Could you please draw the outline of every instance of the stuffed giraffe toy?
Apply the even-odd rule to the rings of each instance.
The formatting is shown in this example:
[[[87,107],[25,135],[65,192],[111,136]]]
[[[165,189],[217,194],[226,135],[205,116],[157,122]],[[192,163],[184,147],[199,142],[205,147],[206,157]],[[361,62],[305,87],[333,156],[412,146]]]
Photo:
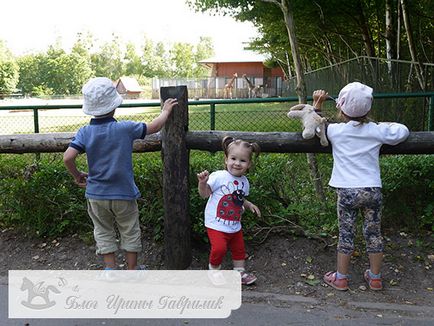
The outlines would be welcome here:
[[[242,76],[246,81],[248,85],[249,91],[249,98],[258,97],[259,97],[260,90],[261,86],[256,86],[247,78],[246,74],[243,74]]]
[[[228,98],[232,99],[232,96],[233,84],[235,80],[238,76],[237,73],[234,73],[232,77],[229,81],[229,82],[225,84],[224,89],[224,98]]]
[[[315,135],[320,138],[320,142],[322,146],[328,146],[328,141],[326,137],[325,130],[325,126],[326,118],[320,116],[315,112],[315,108],[308,104],[298,104],[290,108],[290,109],[287,115],[290,118],[296,118],[301,119],[303,124],[303,128],[302,137],[305,139],[312,139]]]

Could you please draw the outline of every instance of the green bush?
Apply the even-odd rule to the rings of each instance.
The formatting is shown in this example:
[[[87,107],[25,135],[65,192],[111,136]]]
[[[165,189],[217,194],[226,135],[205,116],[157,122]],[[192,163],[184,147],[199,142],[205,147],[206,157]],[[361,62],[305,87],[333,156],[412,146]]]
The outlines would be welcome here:
[[[431,228],[434,232],[434,155],[428,155],[410,156],[404,155],[398,155],[383,157],[381,162],[383,187],[384,205],[384,224],[389,226],[398,227],[404,227],[415,231],[421,228]]]
[[[24,228],[41,236],[56,236],[77,233],[85,234],[92,230],[92,224],[87,214],[83,189],[77,187],[63,165],[61,154],[43,154],[37,161],[34,155],[0,155],[0,226]],[[317,198],[310,177],[305,154],[262,154],[248,175],[251,186],[249,200],[258,205],[263,215],[260,219],[250,212],[246,213],[243,220],[244,228],[248,237],[253,237],[263,231],[273,230],[288,232],[295,229],[302,230],[306,233],[325,233],[332,234],[337,232],[336,199],[334,191],[326,185],[330,176],[332,164],[331,154],[317,155],[319,166],[325,187],[327,200],[323,203]],[[434,180],[432,172],[434,168],[434,157],[429,155],[410,156],[406,155],[382,156],[381,161],[383,183],[384,205],[383,226],[388,227],[408,228],[416,231],[423,228],[431,228],[434,223]],[[134,154],[134,170],[137,184],[142,194],[139,205],[141,223],[144,228],[152,232],[155,240],[161,240],[163,236],[164,218],[162,179],[162,161],[159,153]],[[206,200],[198,195],[196,174],[206,169],[211,172],[223,168],[223,154],[192,151],[190,157],[190,201],[189,205],[193,239],[203,241],[207,239],[203,223]],[[79,167],[85,170],[85,156],[80,156],[78,162]]]
[[[65,169],[60,156],[48,155],[37,161],[32,162],[30,158],[12,157],[8,160],[2,159],[1,165],[0,192],[2,199],[0,206],[0,221],[1,225],[23,227],[42,236],[55,236],[91,230],[92,226],[88,218],[84,202],[84,191],[73,184],[72,180]],[[25,163],[29,164],[23,167]]]

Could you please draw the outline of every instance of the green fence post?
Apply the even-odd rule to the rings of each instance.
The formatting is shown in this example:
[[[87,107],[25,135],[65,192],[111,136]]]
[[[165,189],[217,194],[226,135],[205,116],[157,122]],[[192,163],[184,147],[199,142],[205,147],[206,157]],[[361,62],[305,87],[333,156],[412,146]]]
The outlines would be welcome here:
[[[39,122],[38,109],[36,108],[33,109],[34,117],[34,131],[35,133],[39,133]]]
[[[428,120],[428,131],[434,131],[434,96],[431,96],[430,99],[429,103]]]
[[[211,103],[213,104],[210,104],[210,130],[215,130],[215,103]]]

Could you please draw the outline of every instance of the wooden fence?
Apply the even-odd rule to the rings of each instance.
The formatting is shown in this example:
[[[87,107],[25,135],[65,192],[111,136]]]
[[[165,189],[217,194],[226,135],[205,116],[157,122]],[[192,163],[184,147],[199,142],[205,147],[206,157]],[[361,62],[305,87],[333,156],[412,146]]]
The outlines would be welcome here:
[[[186,86],[177,86],[173,87],[162,87],[160,91],[162,102],[171,97],[178,99],[179,106],[174,109],[161,134],[148,135],[144,140],[136,140],[134,146],[134,152],[162,151],[163,164],[163,189],[165,213],[165,266],[169,269],[185,269],[191,264],[190,219],[188,212],[189,194],[188,182],[189,164],[189,150],[193,149],[214,152],[221,150],[221,141],[223,137],[228,135],[234,137],[257,142],[261,147],[261,152],[296,153],[331,153],[331,147],[322,147],[317,138],[306,140],[301,137],[301,133],[287,132],[248,132],[226,131],[188,131],[188,95]],[[74,135],[73,133],[54,133],[52,134],[23,134],[0,136],[0,153],[40,153],[61,152],[65,151]],[[427,132],[412,132],[406,141],[396,146],[382,146],[381,154],[434,154],[434,131]]]

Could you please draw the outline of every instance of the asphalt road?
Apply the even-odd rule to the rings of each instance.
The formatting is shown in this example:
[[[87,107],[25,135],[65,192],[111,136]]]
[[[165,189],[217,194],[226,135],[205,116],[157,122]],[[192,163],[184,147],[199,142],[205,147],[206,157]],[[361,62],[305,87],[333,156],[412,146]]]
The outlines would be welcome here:
[[[295,296],[263,293],[248,291],[243,291],[243,303],[240,308],[232,312],[231,316],[225,319],[67,319],[8,319],[8,288],[4,279],[0,287],[0,325],[4,326],[15,325],[43,326],[60,325],[76,326],[99,325],[107,326],[138,325],[250,325],[334,325],[434,325],[434,307],[371,303],[367,302],[348,302],[344,305],[339,306],[318,301],[314,298]]]

